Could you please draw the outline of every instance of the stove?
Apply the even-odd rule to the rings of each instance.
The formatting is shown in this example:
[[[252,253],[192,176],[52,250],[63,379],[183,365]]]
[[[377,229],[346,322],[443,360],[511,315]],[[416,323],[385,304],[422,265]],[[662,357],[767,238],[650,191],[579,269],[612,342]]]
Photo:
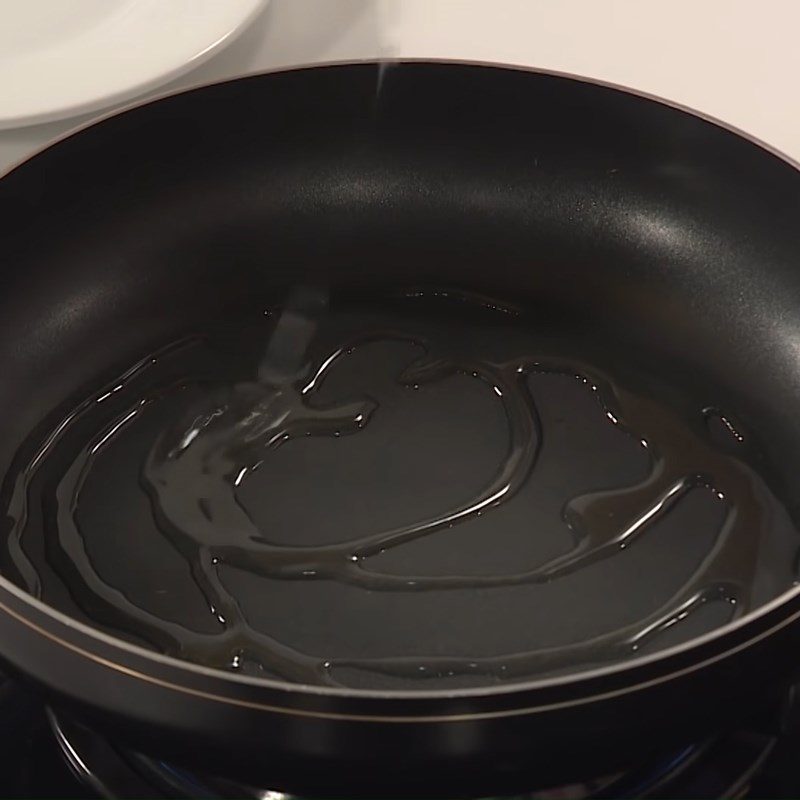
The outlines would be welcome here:
[[[240,784],[233,781],[197,774],[148,756],[126,750],[98,734],[46,707],[33,693],[11,680],[0,677],[0,798],[127,798],[252,798],[256,800],[292,800],[291,796],[279,791]],[[800,726],[788,726],[774,714],[764,714],[706,741],[690,741],[683,747],[622,772],[555,787],[536,789],[519,796],[519,800],[584,800],[590,798],[763,798],[800,797]]]

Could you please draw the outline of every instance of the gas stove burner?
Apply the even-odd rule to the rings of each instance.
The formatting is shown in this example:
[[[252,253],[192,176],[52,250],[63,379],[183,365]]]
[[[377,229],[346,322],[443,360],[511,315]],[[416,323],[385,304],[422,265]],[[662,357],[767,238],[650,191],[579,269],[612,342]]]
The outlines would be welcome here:
[[[742,798],[747,796],[752,781],[774,748],[777,738],[745,730],[738,730],[701,743],[691,745],[628,771],[591,780],[533,791],[516,797],[520,800],[587,800],[591,798]],[[48,710],[49,723],[65,759],[78,779],[99,796],[124,800],[136,798],[245,798],[255,800],[296,800],[294,796],[278,791],[253,787],[228,780],[194,773],[157,759],[117,747],[104,737],[73,721]]]
[[[22,686],[0,678],[0,751],[4,760],[0,775],[0,798],[89,797],[152,800],[167,798],[249,798],[253,800],[297,800],[288,794],[194,773],[149,756],[131,752],[62,713],[45,712],[37,697]],[[691,798],[800,797],[800,772],[795,755],[800,747],[800,726],[769,713],[731,732],[680,749],[621,773],[534,791],[518,796],[518,800],[587,800],[591,798]],[[781,730],[780,735],[763,732]]]

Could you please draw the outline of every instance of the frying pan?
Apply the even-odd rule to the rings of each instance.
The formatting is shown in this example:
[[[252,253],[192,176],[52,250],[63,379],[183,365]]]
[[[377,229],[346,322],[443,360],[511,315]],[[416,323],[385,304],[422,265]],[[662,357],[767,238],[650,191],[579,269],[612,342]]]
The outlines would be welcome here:
[[[742,419],[756,421],[764,459],[776,466],[773,485],[793,513],[800,471],[800,225],[800,174],[787,160],[708,120],[645,97],[561,76],[495,67],[445,63],[363,64],[287,71],[219,84],[133,108],[70,136],[14,169],[0,181],[0,367],[0,466],[8,472],[23,441],[66,400],[180,331],[278,299],[293,285],[331,282],[370,285],[458,285],[532,307],[544,320],[561,319],[633,367],[691,387],[697,397],[728,397]],[[17,587],[9,564],[0,583],[0,649],[8,668],[45,690],[50,701],[129,746],[185,765],[294,791],[357,795],[496,793],[623,766],[641,755],[726,725],[737,715],[772,702],[798,671],[800,590],[792,588],[729,624],[649,655],[549,677],[476,688],[392,690],[311,687],[214,671],[151,652],[82,623],[66,597],[57,611]],[[107,520],[110,530],[125,517],[121,508]]]

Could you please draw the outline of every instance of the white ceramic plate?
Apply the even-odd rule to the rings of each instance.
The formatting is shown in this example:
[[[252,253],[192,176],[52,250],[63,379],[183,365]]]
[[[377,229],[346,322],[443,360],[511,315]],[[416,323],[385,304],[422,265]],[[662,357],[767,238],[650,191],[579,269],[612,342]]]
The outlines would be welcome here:
[[[0,0],[0,129],[48,121],[87,112],[133,97],[192,69],[227,44],[246,27],[268,0]]]

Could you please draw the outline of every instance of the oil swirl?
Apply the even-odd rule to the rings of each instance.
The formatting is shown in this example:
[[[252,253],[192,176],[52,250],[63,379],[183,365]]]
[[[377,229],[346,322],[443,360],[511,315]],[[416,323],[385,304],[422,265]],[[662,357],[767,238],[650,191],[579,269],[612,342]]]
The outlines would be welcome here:
[[[472,338],[421,333],[400,315],[390,326],[371,323],[337,341],[321,334],[332,314],[323,292],[300,288],[277,314],[266,350],[248,381],[199,381],[190,374],[161,382],[149,376],[158,365],[202,346],[202,337],[182,340],[144,358],[67,414],[40,444],[30,443],[25,467],[7,481],[8,551],[22,584],[35,594],[41,593],[41,577],[25,549],[31,502],[43,503],[49,560],[85,611],[98,624],[136,636],[169,654],[214,667],[238,669],[244,661],[258,663],[268,674],[298,683],[338,684],[342,669],[410,679],[465,675],[510,680],[627,657],[710,602],[730,605],[729,619],[747,612],[753,605],[752,588],[762,540],[769,532],[770,517],[763,483],[746,458],[718,445],[708,431],[708,415],[716,415],[738,447],[744,439],[730,419],[707,407],[688,420],[655,399],[614,382],[589,365],[572,359],[478,352]],[[330,657],[305,653],[252,626],[236,594],[219,576],[223,566],[273,581],[331,581],[369,592],[415,593],[486,589],[551,583],[632,547],[697,487],[712,493],[725,507],[724,521],[713,544],[688,579],[654,610],[636,622],[574,643],[475,657],[420,653],[406,656]],[[366,395],[328,405],[317,398],[332,373],[366,346],[383,342],[404,343],[418,353],[395,378],[400,386],[416,389],[464,376],[478,382],[502,407],[507,430],[505,453],[480,492],[420,520],[323,545],[291,545],[270,540],[236,494],[278,450],[298,438],[359,436],[379,410],[379,402]],[[536,476],[537,460],[545,435],[529,380],[535,375],[568,375],[596,397],[608,423],[646,448],[651,468],[642,481],[563,498],[563,530],[575,545],[565,554],[509,574],[392,574],[370,568],[374,557],[477,518],[510,501]],[[202,633],[146,610],[98,574],[81,531],[78,510],[84,488],[100,457],[161,402],[188,389],[198,387],[203,400],[194,402],[156,438],[141,468],[141,486],[149,498],[158,529],[188,565],[217,629]],[[509,308],[488,299],[458,293],[457,301],[509,314]],[[37,488],[37,474],[64,460],[65,447],[70,454],[48,489]],[[66,441],[80,424],[94,433],[79,449]],[[130,398],[126,406],[109,416],[103,409],[110,399]],[[326,349],[311,355],[318,339]],[[409,292],[409,303],[424,293]]]

